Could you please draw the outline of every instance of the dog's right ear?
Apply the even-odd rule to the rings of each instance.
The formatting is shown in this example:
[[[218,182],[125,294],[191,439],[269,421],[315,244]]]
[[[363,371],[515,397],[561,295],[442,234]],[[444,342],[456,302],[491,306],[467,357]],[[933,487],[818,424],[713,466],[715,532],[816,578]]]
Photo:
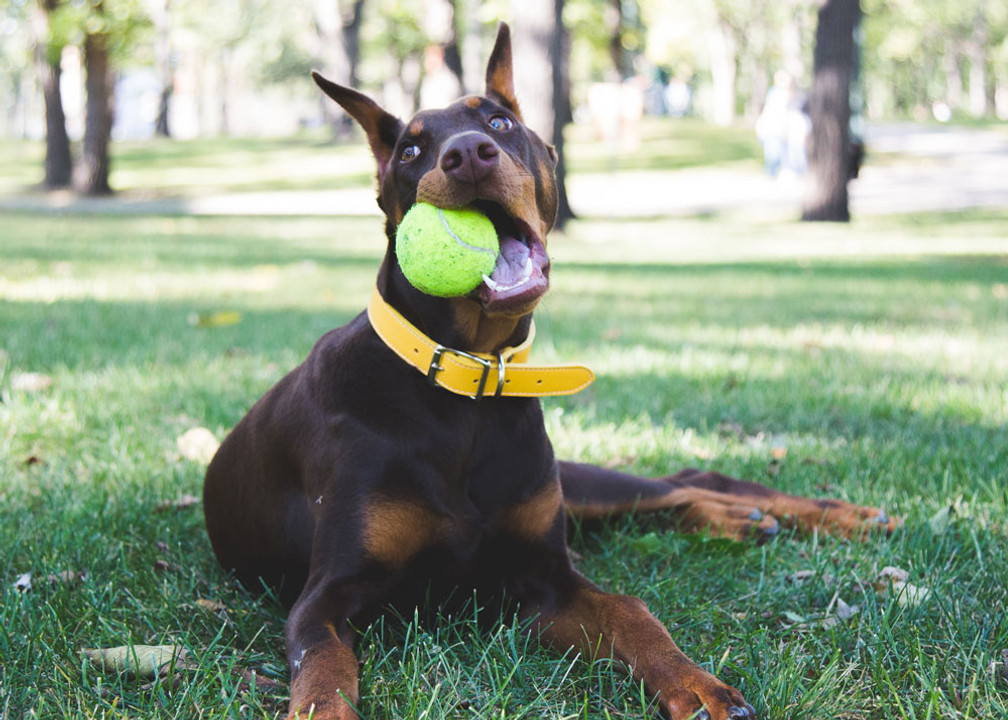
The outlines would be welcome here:
[[[393,155],[397,141],[403,129],[403,123],[396,117],[387,112],[368,97],[356,91],[334,83],[313,70],[311,76],[318,86],[360,124],[367,136],[370,147],[377,163],[379,183],[383,178]]]

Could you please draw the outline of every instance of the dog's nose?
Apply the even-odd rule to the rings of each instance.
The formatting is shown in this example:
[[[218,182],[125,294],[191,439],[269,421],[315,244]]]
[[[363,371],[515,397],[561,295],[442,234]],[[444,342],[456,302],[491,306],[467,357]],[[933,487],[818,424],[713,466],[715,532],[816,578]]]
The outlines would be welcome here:
[[[443,148],[439,157],[439,166],[445,174],[461,182],[477,184],[491,173],[499,162],[500,147],[488,136],[478,132],[465,132],[450,138]]]

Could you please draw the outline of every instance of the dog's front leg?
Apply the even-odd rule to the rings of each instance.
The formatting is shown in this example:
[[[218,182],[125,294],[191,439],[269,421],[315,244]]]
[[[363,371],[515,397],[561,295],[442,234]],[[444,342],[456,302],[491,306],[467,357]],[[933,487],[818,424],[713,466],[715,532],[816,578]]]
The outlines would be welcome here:
[[[561,651],[577,647],[588,660],[603,657],[610,657],[621,661],[630,669],[635,679],[643,681],[646,688],[657,697],[660,707],[673,720],[701,719],[708,720],[755,720],[755,712],[738,690],[725,684],[690,660],[675,644],[666,628],[652,615],[642,601],[634,597],[605,593],[574,572],[572,579],[574,589],[559,596],[564,598],[556,610],[542,609],[537,626],[544,642]]]
[[[358,720],[359,716],[355,709],[359,701],[358,680],[358,661],[352,649],[353,632],[347,619],[352,610],[338,599],[352,595],[347,587],[339,587],[332,583],[314,586],[310,580],[302,595],[292,608],[286,627],[287,651],[291,675],[291,693],[288,720]]]

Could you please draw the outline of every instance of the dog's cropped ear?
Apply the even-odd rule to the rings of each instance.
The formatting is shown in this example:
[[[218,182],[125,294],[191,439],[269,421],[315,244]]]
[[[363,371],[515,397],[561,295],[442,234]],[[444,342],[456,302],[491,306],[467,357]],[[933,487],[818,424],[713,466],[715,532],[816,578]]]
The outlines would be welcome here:
[[[356,91],[337,84],[325,78],[316,71],[312,71],[311,76],[318,86],[360,124],[367,136],[369,144],[378,166],[379,182],[383,177],[395,150],[395,146],[403,128],[403,123],[396,117],[387,112],[368,97]]]
[[[502,22],[499,26],[494,48],[489,59],[486,74],[486,96],[507,108],[521,121],[522,119],[518,103],[515,97],[513,78],[513,69],[510,30],[508,25]]]

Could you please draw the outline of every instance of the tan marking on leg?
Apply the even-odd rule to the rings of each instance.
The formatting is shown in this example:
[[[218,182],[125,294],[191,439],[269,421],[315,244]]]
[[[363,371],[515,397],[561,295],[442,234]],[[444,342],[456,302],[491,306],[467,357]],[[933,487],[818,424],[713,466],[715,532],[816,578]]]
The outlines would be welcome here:
[[[368,504],[364,512],[363,527],[363,545],[369,556],[394,569],[398,569],[419,552],[434,543],[443,536],[447,519],[429,507],[408,501],[377,500]]]
[[[558,480],[547,484],[532,497],[508,509],[501,517],[499,525],[502,530],[523,540],[537,541],[542,539],[553,527],[563,507],[562,492]]]

